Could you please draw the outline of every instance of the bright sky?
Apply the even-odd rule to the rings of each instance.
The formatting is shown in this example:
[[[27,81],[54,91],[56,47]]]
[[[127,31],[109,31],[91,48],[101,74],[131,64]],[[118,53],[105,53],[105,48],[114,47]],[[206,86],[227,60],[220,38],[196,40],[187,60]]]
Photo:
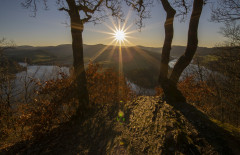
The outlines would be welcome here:
[[[51,0],[49,3],[49,10],[45,11],[39,7],[36,18],[30,17],[31,13],[30,11],[22,8],[20,4],[21,1],[9,0],[0,0],[0,38],[4,37],[15,42],[18,45],[47,46],[63,44],[71,44],[71,38],[70,27],[66,27],[64,23],[70,21],[66,13],[58,11],[55,1]],[[137,26],[134,25],[128,30],[137,32],[128,35],[132,38],[127,39],[132,43],[128,45],[137,45],[157,47],[162,47],[164,39],[164,28],[165,14],[160,3],[157,3],[152,10],[152,18],[144,21],[145,25],[141,32],[137,31]],[[209,22],[210,16],[210,5],[205,5],[201,18],[199,28],[199,46],[209,47],[213,47],[225,39],[218,32],[221,24]],[[85,44],[110,44],[112,41],[111,35],[99,32],[99,31],[112,32],[105,24],[99,24],[94,26],[93,24],[86,24],[83,35]],[[177,17],[174,23],[175,31],[173,45],[179,45],[186,46],[189,19],[184,23],[180,23]],[[132,12],[128,21],[127,26],[133,24],[136,17],[134,12]],[[106,20],[107,24],[113,27],[111,20]],[[123,8],[126,16],[129,8],[125,7]]]

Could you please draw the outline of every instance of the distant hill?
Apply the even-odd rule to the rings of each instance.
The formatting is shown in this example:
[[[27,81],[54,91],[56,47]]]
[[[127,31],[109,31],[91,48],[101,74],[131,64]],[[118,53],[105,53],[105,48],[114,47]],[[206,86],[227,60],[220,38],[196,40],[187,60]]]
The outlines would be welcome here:
[[[176,58],[180,57],[185,51],[186,47],[184,46],[172,46],[171,52],[170,55],[171,57]],[[207,55],[212,54],[214,53],[214,49],[212,48],[202,47],[198,47],[196,54],[200,56],[204,56]],[[160,48],[150,47],[138,46],[139,48],[150,51],[155,52],[160,52],[160,53],[162,52],[162,48],[158,47]]]
[[[40,63],[48,63],[49,61],[63,63],[63,65],[68,64],[72,64],[72,49],[71,44],[61,44],[63,45],[53,46],[40,47],[26,46],[19,46],[14,49],[9,50],[5,53],[9,56],[13,58],[18,59],[18,61],[24,61],[25,56],[26,57],[33,60],[33,63],[39,64]],[[84,43],[84,55],[86,59],[90,58],[95,56],[98,52],[107,47],[107,46],[102,44],[92,45],[85,45]],[[182,55],[185,51],[186,47],[182,46],[173,46],[171,52],[171,56],[172,58],[176,58]],[[161,54],[162,50],[162,48],[151,47],[137,46],[135,47],[127,47],[132,50],[133,50],[137,48],[138,49],[149,52],[153,52]],[[208,55],[214,52],[212,48],[201,47],[198,47],[197,51],[197,55],[201,56]],[[105,53],[112,50],[114,46],[110,46],[103,52]]]
[[[101,44],[93,45],[84,45],[84,59],[86,64],[90,60],[102,64],[104,68],[113,68],[119,70],[120,59],[119,58],[121,52],[122,54],[122,68],[125,75],[129,80],[133,82],[146,88],[154,88],[157,84],[157,80],[159,72],[161,56],[161,52],[162,48],[149,47],[139,46],[126,47],[122,47],[122,52],[119,51],[119,47],[109,46]],[[64,65],[71,66],[73,63],[73,59],[72,48],[71,44],[62,44],[64,45],[42,47],[22,46],[17,47],[14,49],[7,50],[5,53],[8,57],[16,61],[21,62],[26,61],[31,64],[46,65]],[[180,46],[173,46],[171,53],[171,59],[176,58],[183,54],[186,47]],[[200,55],[206,55],[211,53],[211,49],[207,48],[199,47],[197,53]]]

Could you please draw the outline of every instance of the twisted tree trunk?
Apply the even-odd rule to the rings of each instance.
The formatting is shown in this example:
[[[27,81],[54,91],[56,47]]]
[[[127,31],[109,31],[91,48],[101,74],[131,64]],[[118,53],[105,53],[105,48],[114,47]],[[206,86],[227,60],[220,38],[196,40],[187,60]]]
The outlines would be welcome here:
[[[173,25],[174,17],[176,13],[177,12],[173,9],[168,1],[169,0],[161,0],[163,7],[167,14],[166,20],[165,23],[165,38],[163,47],[162,52],[161,63],[160,70],[159,81],[160,85],[163,85],[167,78],[168,74],[168,66],[170,54],[173,37],[174,31]]]
[[[178,101],[186,101],[185,97],[182,94],[177,88],[177,83],[183,71],[190,63],[197,49],[198,43],[198,35],[197,37],[199,21],[201,14],[203,6],[203,0],[194,0],[193,8],[192,13],[190,20],[188,35],[188,40],[187,47],[185,52],[179,59],[175,65],[170,77],[168,79],[168,67],[169,59],[171,48],[172,41],[174,32],[173,25],[174,16],[176,12],[171,6],[168,0],[161,0],[163,6],[167,14],[167,16],[165,24],[165,39],[163,48],[162,53],[161,66],[160,68],[159,83],[162,88],[164,92],[164,94],[167,100]]]
[[[194,0],[193,9],[190,21],[188,35],[188,41],[186,50],[184,54],[180,57],[175,65],[171,75],[170,78],[171,81],[176,85],[183,71],[191,62],[193,57],[196,52],[198,45],[198,28],[199,22],[203,7],[203,0]]]

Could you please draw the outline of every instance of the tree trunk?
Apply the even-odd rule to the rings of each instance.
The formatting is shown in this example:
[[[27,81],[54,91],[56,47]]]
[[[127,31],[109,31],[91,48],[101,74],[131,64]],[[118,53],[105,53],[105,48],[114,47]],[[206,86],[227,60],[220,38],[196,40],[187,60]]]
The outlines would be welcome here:
[[[175,17],[176,12],[172,7],[168,1],[169,0],[161,0],[163,7],[167,14],[166,20],[165,23],[165,38],[163,47],[162,52],[161,63],[160,68],[159,83],[162,88],[164,92],[165,98],[167,100],[174,100],[172,101],[178,100],[185,101],[185,99],[181,93],[177,88],[168,78],[168,66],[170,54],[172,43],[174,32],[173,24],[174,20],[174,15]]]
[[[176,12],[171,6],[168,1],[169,0],[161,0],[163,6],[165,11],[166,11],[167,15],[165,23],[165,39],[162,51],[161,63],[160,68],[159,82],[161,86],[166,82],[168,74],[168,66],[170,54],[173,37],[174,29],[173,30],[173,25],[174,17]]]
[[[164,92],[164,94],[167,100],[176,101],[181,101],[185,102],[186,100],[184,96],[182,94],[177,88],[177,83],[179,79],[179,78],[183,71],[190,63],[196,51],[198,43],[198,37],[197,35],[198,31],[198,27],[199,21],[203,6],[203,0],[194,0],[193,9],[190,21],[188,35],[188,42],[186,50],[184,55],[180,57],[178,61],[175,65],[170,77],[169,79],[168,76],[168,66],[171,47],[174,31],[173,26],[174,16],[176,12],[171,6],[168,0],[161,0],[163,6],[167,14],[167,16],[165,24],[165,39],[163,48],[162,52],[162,56],[160,69],[159,82]]]
[[[194,0],[193,9],[190,21],[188,35],[188,41],[186,50],[184,54],[180,57],[175,65],[170,77],[170,81],[176,85],[184,69],[190,64],[195,53],[197,49],[198,43],[198,29],[199,21],[201,14],[203,6],[203,0]]]
[[[166,79],[161,85],[162,88],[165,96],[164,95],[165,99],[166,100],[172,102],[186,102],[186,99],[181,92],[177,87],[177,85],[168,79]]]
[[[73,58],[74,76],[76,92],[75,92],[79,101],[79,106],[76,113],[76,119],[80,119],[80,117],[83,117],[89,106],[89,96],[87,87],[87,83],[85,70],[84,66],[83,49],[83,40],[82,35],[84,27],[84,26],[80,18],[80,15],[74,0],[67,0],[67,2],[69,6],[69,13],[71,21],[71,26],[72,42]]]

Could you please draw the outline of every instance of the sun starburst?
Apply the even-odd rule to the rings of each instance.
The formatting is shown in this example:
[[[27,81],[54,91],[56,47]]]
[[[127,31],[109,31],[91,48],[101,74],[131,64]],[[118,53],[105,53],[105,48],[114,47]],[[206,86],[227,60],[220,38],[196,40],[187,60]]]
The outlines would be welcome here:
[[[116,40],[119,42],[123,42],[125,39],[126,35],[124,31],[122,30],[118,30],[114,31],[115,35],[114,33],[115,39]]]
[[[93,31],[95,32],[109,35],[109,37],[102,37],[102,41],[109,40],[110,38],[110,42],[96,53],[96,54],[89,60],[94,61],[105,52],[109,52],[108,56],[107,57],[106,63],[110,62],[113,60],[118,62],[118,71],[120,76],[119,77],[119,95],[121,95],[122,94],[121,87],[124,83],[124,81],[120,78],[124,76],[123,68],[124,62],[124,61],[126,54],[130,59],[127,61],[133,61],[134,56],[134,52],[132,52],[132,49],[138,53],[139,54],[143,56],[151,62],[155,64],[159,62],[153,57],[149,55],[148,54],[148,53],[137,46],[135,45],[135,41],[133,40],[137,40],[140,39],[132,36],[130,35],[139,32],[135,29],[132,29],[134,23],[129,24],[128,20],[131,14],[131,10],[129,10],[128,14],[124,22],[119,21],[121,20],[116,21],[112,18],[110,16],[111,24],[104,22],[102,23],[109,29],[106,31],[99,30],[93,29],[88,29],[89,31]],[[126,47],[131,46],[131,49]],[[117,57],[115,56],[118,56],[118,60],[116,59]]]

